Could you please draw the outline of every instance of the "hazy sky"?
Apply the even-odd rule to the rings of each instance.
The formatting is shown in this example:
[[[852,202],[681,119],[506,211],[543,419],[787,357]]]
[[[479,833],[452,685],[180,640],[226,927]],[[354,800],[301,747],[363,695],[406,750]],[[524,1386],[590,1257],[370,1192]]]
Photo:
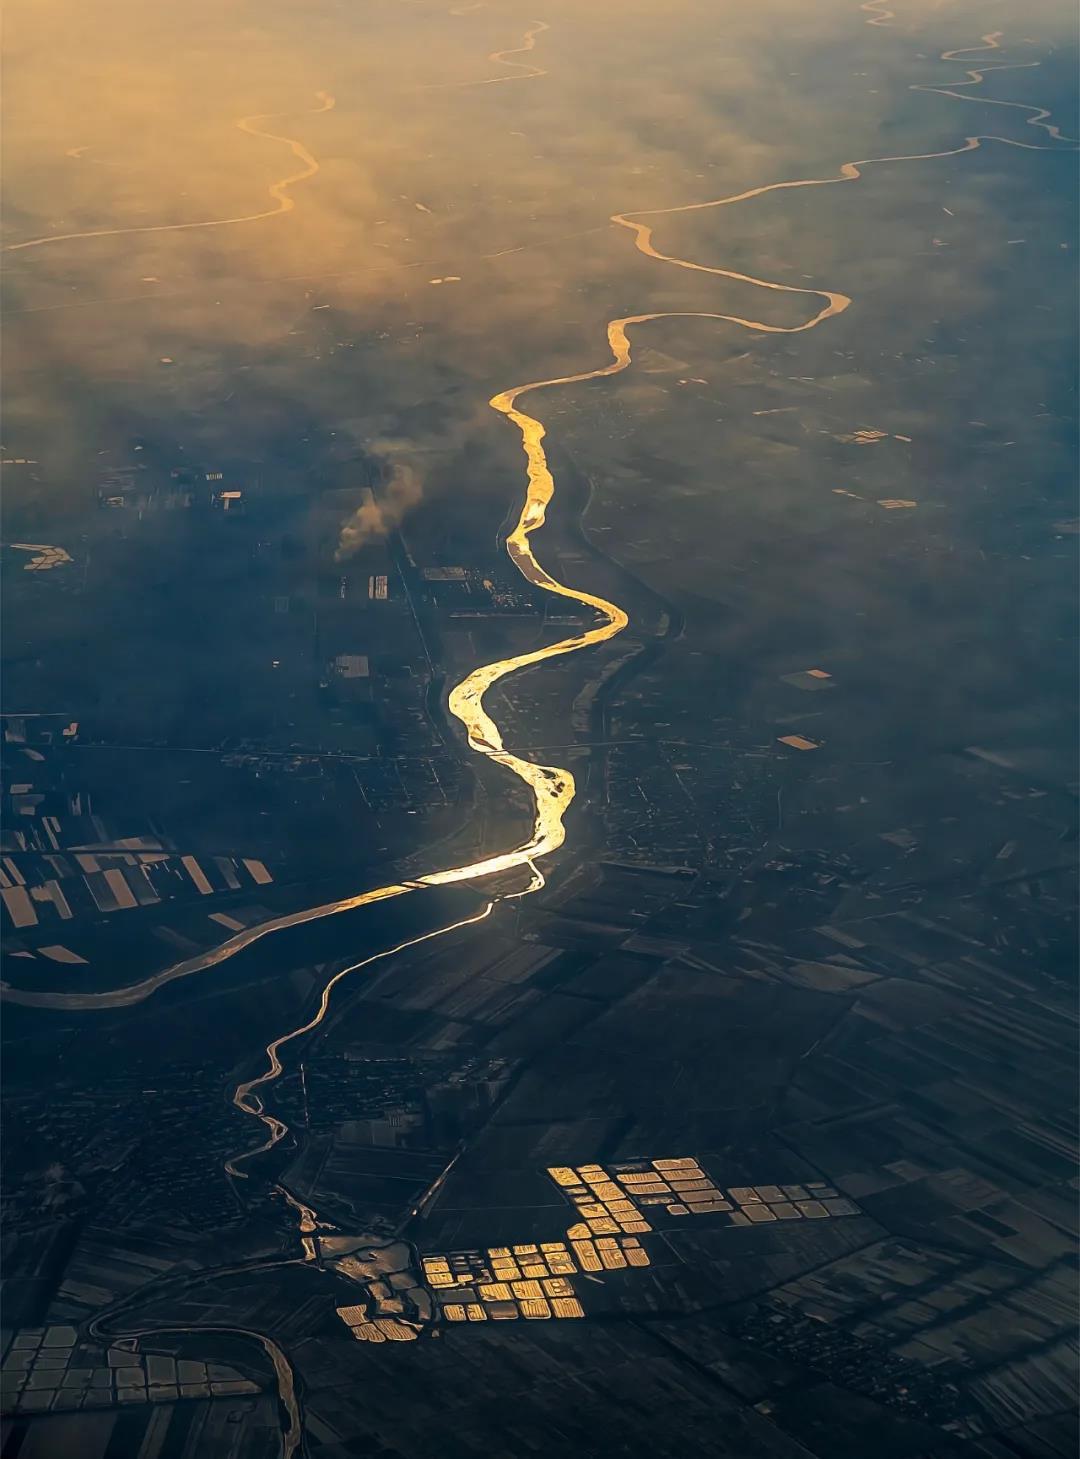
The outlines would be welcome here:
[[[498,428],[485,403],[494,388],[603,361],[603,322],[613,314],[656,309],[752,310],[779,323],[799,320],[805,301],[666,269],[635,253],[628,233],[608,225],[611,212],[697,201],[789,177],[831,175],[844,159],[953,146],[978,130],[1024,133],[1023,116],[910,92],[910,85],[962,77],[966,63],[937,61],[941,49],[978,45],[1008,7],[918,0],[878,27],[856,5],[780,0],[760,4],[607,0],[591,4],[316,3],[197,0],[178,6],[127,0],[12,0],[7,27],[5,73],[5,238],[9,246],[51,234],[206,222],[278,209],[272,185],[317,163],[319,170],[284,189],[291,211],[223,226],[78,239],[6,252],[6,445],[49,458],[41,491],[69,505],[84,488],[86,456],[146,429],[255,456],[291,420],[370,438],[404,435],[454,451]],[[736,210],[686,216],[664,226],[660,247],[748,273],[878,295],[896,285],[895,257],[913,259],[926,244],[935,163],[842,188],[773,195]],[[956,318],[984,309],[997,287],[993,268],[973,268],[971,253],[1023,163],[999,152],[963,162],[970,181],[964,263],[922,280],[919,310],[894,309],[895,348],[910,344],[947,307]],[[1071,6],[1063,0],[1029,4],[1005,59],[1041,62],[990,81],[997,95],[1069,103]],[[1039,184],[1026,201],[1051,215],[1032,224],[1056,232],[1054,191]],[[747,341],[712,333],[704,349],[745,350]],[[533,50],[513,53],[534,29]]]

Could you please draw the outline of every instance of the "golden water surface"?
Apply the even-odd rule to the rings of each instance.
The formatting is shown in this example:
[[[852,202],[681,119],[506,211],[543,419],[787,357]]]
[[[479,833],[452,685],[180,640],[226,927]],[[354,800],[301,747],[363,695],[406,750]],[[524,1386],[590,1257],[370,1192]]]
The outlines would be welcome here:
[[[531,894],[545,884],[538,863],[559,849],[565,840],[565,818],[577,790],[569,768],[536,763],[506,749],[498,726],[485,706],[486,695],[499,682],[527,668],[583,651],[614,639],[627,627],[628,615],[618,604],[555,579],[537,558],[530,539],[542,527],[557,488],[545,447],[546,426],[523,403],[547,390],[615,376],[632,365],[631,330],[658,320],[680,318],[718,321],[761,334],[793,334],[812,330],[851,307],[851,297],[835,290],[795,286],[664,253],[654,245],[654,226],[641,220],[745,204],[773,192],[854,182],[866,167],[959,156],[990,142],[1028,150],[1053,150],[1036,144],[990,135],[974,135],[946,150],[847,161],[831,176],[770,182],[730,196],[663,209],[629,211],[611,216],[610,223],[629,232],[638,252],[663,264],[813,301],[811,311],[797,323],[781,325],[733,314],[704,311],[670,311],[633,314],[609,320],[606,327],[607,359],[595,367],[513,386],[494,395],[488,403],[518,434],[525,459],[525,490],[518,518],[506,540],[506,552],[521,575],[536,588],[577,605],[592,618],[587,627],[555,643],[477,667],[449,692],[448,709],[464,728],[470,750],[504,767],[528,789],[534,808],[530,836],[514,848],[266,921],[240,932],[209,952],[181,961],[135,984],[111,990],[85,993],[38,992],[1,985],[7,1000],[36,1007],[87,1010],[138,1004],[168,982],[216,967],[269,934],[427,888],[483,882],[499,874],[527,868],[531,878],[523,890],[491,892],[479,912],[371,955],[339,971],[325,984],[312,1017],[268,1043],[264,1071],[235,1089],[235,1107],[262,1120],[268,1135],[263,1144],[231,1159],[225,1169],[243,1179],[242,1163],[277,1144],[288,1132],[285,1123],[265,1110],[259,1091],[282,1075],[282,1047],[314,1031],[326,1018],[334,988],[349,974],[425,942],[484,921],[500,901]],[[238,124],[246,132],[285,143],[304,165],[302,170],[270,186],[274,208],[233,218],[45,237],[10,246],[27,249],[69,239],[187,228],[217,227],[269,218],[296,206],[289,189],[318,171],[319,162],[299,143],[255,126],[264,116],[243,118]],[[1027,124],[1043,129],[1055,142],[1065,142],[1046,109],[973,96],[958,89],[978,86],[989,71],[1008,68],[983,66],[942,87],[919,86],[914,89],[1028,112]],[[299,1444],[300,1429],[291,1371],[280,1349],[258,1334],[249,1334],[263,1344],[274,1365],[289,1418],[284,1451],[291,1455]],[[536,21],[517,50],[492,53],[490,61],[517,68],[515,73],[465,85],[532,79],[544,72],[506,57],[530,51],[546,24]],[[306,1258],[315,1257],[311,1235],[320,1225],[315,1211],[281,1187],[276,1187],[296,1213]],[[870,25],[887,25],[893,16],[880,0],[870,0],[861,6]],[[1000,32],[983,36],[981,46],[941,53],[946,62],[966,54],[999,48]],[[330,109],[334,99],[320,93],[320,110]]]

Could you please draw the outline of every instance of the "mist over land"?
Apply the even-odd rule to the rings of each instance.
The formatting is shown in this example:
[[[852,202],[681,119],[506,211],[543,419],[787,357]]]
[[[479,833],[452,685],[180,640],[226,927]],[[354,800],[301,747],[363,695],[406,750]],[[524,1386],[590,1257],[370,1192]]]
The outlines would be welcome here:
[[[12,0],[4,61],[3,767],[3,1459],[284,1459],[533,1453],[1054,1459],[1075,1453],[1076,581],[1076,17],[1060,0],[565,4],[201,0],[185,5]]]

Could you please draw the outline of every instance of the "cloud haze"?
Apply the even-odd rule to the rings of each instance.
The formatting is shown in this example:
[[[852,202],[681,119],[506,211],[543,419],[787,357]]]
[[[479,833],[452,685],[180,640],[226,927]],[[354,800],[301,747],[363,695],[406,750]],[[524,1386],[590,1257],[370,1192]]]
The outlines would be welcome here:
[[[340,539],[335,554],[335,561],[341,562],[352,556],[369,542],[384,540],[422,498],[421,479],[412,467],[399,463],[394,466],[388,482],[378,488],[378,495],[365,493],[365,499],[341,529]]]

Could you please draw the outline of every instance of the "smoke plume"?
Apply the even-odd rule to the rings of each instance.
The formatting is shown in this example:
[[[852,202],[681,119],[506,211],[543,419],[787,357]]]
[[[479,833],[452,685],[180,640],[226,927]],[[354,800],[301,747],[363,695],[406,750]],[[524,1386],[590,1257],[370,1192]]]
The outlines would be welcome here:
[[[382,540],[401,522],[407,513],[421,499],[422,489],[419,476],[409,465],[397,464],[393,469],[390,479],[380,490],[378,499],[372,494],[366,494],[363,502],[343,526],[335,556],[335,561],[343,561],[354,554],[370,541]]]

